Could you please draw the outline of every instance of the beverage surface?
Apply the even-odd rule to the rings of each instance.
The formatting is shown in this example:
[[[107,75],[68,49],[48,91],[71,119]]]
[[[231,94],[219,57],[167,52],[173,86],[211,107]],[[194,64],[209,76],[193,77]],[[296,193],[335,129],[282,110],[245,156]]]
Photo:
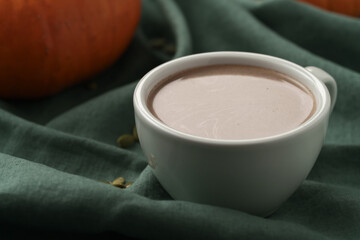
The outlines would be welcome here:
[[[262,138],[286,132],[295,128],[310,118],[314,111],[316,104],[312,93],[298,81],[284,74],[272,70],[256,67],[241,65],[216,65],[191,69],[171,76],[161,81],[149,94],[147,104],[154,116],[173,129],[192,135],[208,138],[217,139],[236,140]]]

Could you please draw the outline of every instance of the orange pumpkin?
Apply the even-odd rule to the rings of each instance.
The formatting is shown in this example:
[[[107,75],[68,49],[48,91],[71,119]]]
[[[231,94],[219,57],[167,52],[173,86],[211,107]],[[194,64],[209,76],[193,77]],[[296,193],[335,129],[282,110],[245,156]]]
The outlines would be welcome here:
[[[360,17],[360,1],[358,0],[300,0],[298,1],[306,2],[315,6],[331,11],[347,15],[355,17]]]
[[[99,72],[109,66],[123,53],[130,41],[136,28],[140,16],[141,0],[30,0],[12,0],[10,1],[1,1],[0,6],[0,97],[7,98],[33,98],[51,95],[67,87],[77,83]]]

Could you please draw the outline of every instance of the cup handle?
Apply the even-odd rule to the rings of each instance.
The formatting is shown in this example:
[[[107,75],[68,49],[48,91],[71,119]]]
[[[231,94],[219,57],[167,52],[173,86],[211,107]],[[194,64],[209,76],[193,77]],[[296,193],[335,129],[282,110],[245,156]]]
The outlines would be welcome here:
[[[331,101],[331,111],[333,110],[337,97],[337,86],[336,82],[333,77],[328,74],[328,73],[321,69],[313,66],[309,66],[304,68],[307,70],[317,78],[324,83],[328,90],[330,95]]]

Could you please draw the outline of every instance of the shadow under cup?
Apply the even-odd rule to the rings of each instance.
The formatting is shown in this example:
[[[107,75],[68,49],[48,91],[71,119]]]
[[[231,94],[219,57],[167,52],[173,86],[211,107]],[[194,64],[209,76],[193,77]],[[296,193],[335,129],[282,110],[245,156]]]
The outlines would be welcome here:
[[[285,60],[265,55],[242,52],[214,52],[193,55],[181,58],[162,64],[151,71],[142,78],[135,89],[134,96],[135,119],[141,146],[156,177],[168,193],[175,199],[227,207],[243,211],[260,216],[266,216],[274,211],[294,192],[309,173],[316,160],[321,149],[326,132],[330,109],[331,101],[329,93],[323,82],[307,69]],[[172,74],[196,67],[217,65],[234,64],[247,65],[265,68],[277,71],[296,79],[304,85],[312,92],[316,102],[316,109],[308,120],[294,129],[287,132],[269,137],[245,140],[221,140],[198,137],[177,131],[169,127],[156,118],[147,107],[147,99],[150,92],[158,83]]]

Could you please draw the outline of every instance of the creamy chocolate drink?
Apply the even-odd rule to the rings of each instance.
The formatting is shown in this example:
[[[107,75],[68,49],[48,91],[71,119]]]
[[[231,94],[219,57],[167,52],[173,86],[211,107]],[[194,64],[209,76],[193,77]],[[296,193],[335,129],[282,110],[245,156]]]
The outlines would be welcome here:
[[[289,76],[272,70],[256,67],[241,65],[216,65],[191,69],[175,74],[163,80],[150,92],[147,103],[149,109],[157,118],[170,127],[181,132],[201,137],[217,139],[236,140],[260,138],[271,136],[289,131],[300,125],[310,118],[314,111],[316,103],[312,94],[304,85]]]

